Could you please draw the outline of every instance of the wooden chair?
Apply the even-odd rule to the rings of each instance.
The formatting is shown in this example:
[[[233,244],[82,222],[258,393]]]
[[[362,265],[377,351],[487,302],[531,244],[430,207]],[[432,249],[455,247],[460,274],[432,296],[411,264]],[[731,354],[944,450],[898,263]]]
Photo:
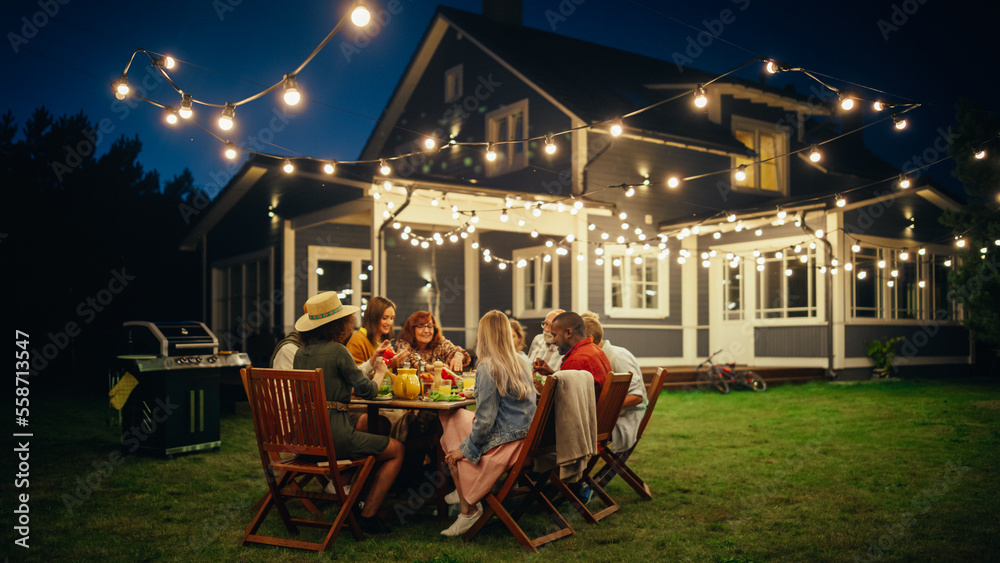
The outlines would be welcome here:
[[[365,538],[352,511],[375,462],[372,456],[353,461],[338,461],[334,450],[327,406],[322,370],[279,370],[248,367],[244,368],[258,448],[269,492],[246,531],[240,544],[255,543],[318,551],[323,551],[330,546],[346,522],[358,541]],[[342,505],[333,522],[295,518],[290,515],[287,501],[291,498],[315,500],[320,499],[338,502]],[[258,534],[272,507],[276,509],[289,535],[298,536],[298,526],[316,527],[327,531],[321,542],[310,542]],[[295,478],[304,475],[323,476],[333,483],[336,493],[303,491],[295,482]],[[348,471],[357,471],[355,484],[349,493],[344,493],[345,475]],[[281,453],[293,455],[287,459],[279,458]]]
[[[614,460],[614,463],[606,463],[595,479],[604,487],[616,475],[620,475],[639,495],[642,499],[651,500],[652,496],[648,486],[626,463],[638,444],[648,424],[663,388],[667,373],[665,369],[661,367],[656,372],[647,391],[648,401],[645,413],[638,428],[636,441],[631,448],[617,453],[608,451],[608,457]]]
[[[618,505],[598,482],[592,478],[591,473],[599,460],[604,459],[606,463],[613,463],[613,458],[608,457],[608,445],[622,408],[632,377],[631,373],[618,374],[610,372],[604,384],[597,405],[597,439],[598,455],[591,457],[580,481],[590,486],[593,492],[604,503],[605,508],[597,512],[590,511],[585,504],[554,472],[550,477],[558,490],[577,510],[588,523],[596,523],[619,509]]]
[[[306,474],[300,477],[294,475],[289,483],[289,487],[296,487],[301,489],[315,476],[311,474]],[[307,498],[298,498],[305,508],[318,517],[322,517],[322,512]],[[252,508],[252,511],[256,512],[272,497],[269,491],[258,500]],[[249,401],[249,387],[246,370],[241,369],[240,373],[245,392]],[[269,452],[269,456],[273,462],[278,462],[283,461],[277,452]]]
[[[556,377],[548,377],[543,387],[532,422],[519,454],[498,492],[490,492],[484,497],[483,514],[463,536],[464,541],[470,541],[491,519],[494,513],[513,535],[525,551],[536,553],[539,546],[575,533],[572,527],[541,491],[547,480],[549,472],[536,482],[530,476],[534,458],[555,450],[555,434],[553,410],[555,392],[558,381]],[[550,533],[531,539],[517,523],[520,518],[534,502],[540,502],[557,528]],[[520,484],[529,490],[513,515],[504,508],[503,503],[513,496],[515,485]]]

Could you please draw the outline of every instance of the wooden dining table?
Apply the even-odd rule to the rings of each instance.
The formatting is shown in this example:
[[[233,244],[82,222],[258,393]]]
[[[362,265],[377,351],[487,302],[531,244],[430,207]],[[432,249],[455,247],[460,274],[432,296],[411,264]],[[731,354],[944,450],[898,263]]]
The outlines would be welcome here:
[[[367,400],[352,396],[351,405],[365,405],[368,416],[368,431],[373,434],[389,435],[390,427],[388,420],[383,417],[379,416],[379,409],[424,410],[429,411],[451,411],[465,408],[477,404],[474,398],[455,401],[430,401],[418,399],[377,399]],[[446,517],[448,513],[448,508],[444,498],[447,493],[445,486],[449,481],[441,480],[441,485],[436,487],[435,498],[439,517]],[[436,470],[444,472],[445,458],[445,453],[440,445],[440,433],[435,441],[437,455]]]

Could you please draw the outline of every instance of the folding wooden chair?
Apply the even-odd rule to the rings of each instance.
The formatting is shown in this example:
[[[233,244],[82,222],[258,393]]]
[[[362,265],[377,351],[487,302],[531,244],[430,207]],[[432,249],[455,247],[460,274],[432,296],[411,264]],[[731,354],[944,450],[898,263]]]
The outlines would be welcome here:
[[[607,462],[595,478],[603,488],[614,476],[620,474],[625,481],[637,492],[642,499],[651,500],[652,496],[648,486],[626,463],[638,444],[650,419],[663,388],[667,373],[665,369],[661,367],[656,372],[647,391],[648,401],[645,413],[638,428],[636,441],[631,448],[617,453],[608,450],[607,454],[609,458],[614,460],[614,464]]]
[[[463,536],[464,541],[470,541],[491,519],[495,513],[526,551],[536,553],[539,546],[575,533],[572,527],[541,491],[548,479],[549,472],[536,482],[529,476],[535,457],[555,451],[555,435],[553,409],[557,377],[548,377],[542,389],[535,415],[521,449],[500,490],[496,493],[489,492],[484,499],[483,514]],[[558,529],[553,532],[531,539],[516,522],[536,500],[540,503]],[[501,504],[510,498],[517,483],[529,490],[512,516]]]
[[[296,487],[301,489],[315,476],[311,474],[306,474],[300,478],[294,475],[289,483],[289,487]],[[306,509],[318,517],[322,517],[322,512],[307,498],[299,498],[300,501]],[[255,513],[272,497],[269,491],[258,500],[252,508]],[[249,401],[249,387],[246,370],[241,369],[240,373],[245,392]],[[272,461],[277,462],[283,461],[277,452],[268,452]]]
[[[279,370],[248,367],[244,368],[257,442],[269,492],[246,531],[241,544],[255,543],[318,551],[323,551],[330,546],[346,522],[358,541],[365,537],[351,511],[375,463],[372,456],[353,461],[338,461],[334,450],[325,393],[322,370]],[[342,504],[333,522],[292,518],[287,503],[288,498],[331,500]],[[327,530],[321,542],[308,542],[258,534],[272,507],[276,509],[288,533],[297,537],[299,525]],[[324,476],[334,484],[335,493],[303,491],[293,480],[300,475]],[[345,478],[342,472],[357,471],[355,483],[349,494],[344,492]],[[292,454],[290,459],[280,459],[280,453]]]
[[[577,510],[588,523],[596,523],[619,509],[618,505],[598,482],[593,479],[591,474],[599,459],[604,459],[606,463],[613,463],[613,459],[606,456],[609,451],[608,445],[630,385],[631,373],[617,374],[611,371],[606,380],[597,403],[597,443],[598,455],[591,457],[580,481],[590,486],[594,494],[605,504],[605,508],[597,512],[590,511],[586,505],[554,471],[549,475],[558,490]]]

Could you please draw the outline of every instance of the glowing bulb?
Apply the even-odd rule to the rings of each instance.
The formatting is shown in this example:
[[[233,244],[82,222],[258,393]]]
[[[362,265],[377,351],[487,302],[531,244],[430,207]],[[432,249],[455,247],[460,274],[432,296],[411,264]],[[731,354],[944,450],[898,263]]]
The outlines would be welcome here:
[[[294,170],[294,166],[290,160],[289,159],[285,159],[282,166],[282,170],[286,173],[291,174]]]
[[[851,110],[854,106],[854,100],[849,96],[841,94],[839,95],[841,108],[846,111]]]
[[[786,66],[774,60],[768,60],[765,66],[765,70],[770,74],[774,74],[785,71],[787,68]]]
[[[532,209],[532,215],[536,217],[539,217],[542,213],[541,208],[540,206],[536,206],[536,207]]]
[[[867,276],[867,272],[863,270],[861,271],[859,271],[857,275],[858,279],[864,280]]]
[[[837,195],[836,198],[836,206],[841,208],[846,206],[846,202],[847,203],[845,199],[839,195]]]
[[[633,186],[628,186],[626,189],[625,193],[626,197],[631,197],[635,194],[635,190]]]
[[[386,160],[387,159],[380,159],[380,166],[379,170],[382,175],[390,175],[391,169]]]
[[[918,251],[918,255],[922,256],[926,254],[926,249],[924,248],[920,248]],[[996,244],[1000,245],[1000,241]]]
[[[735,174],[735,179],[740,182],[744,181],[746,178],[746,165],[739,165]]]
[[[364,4],[360,4],[352,11],[351,20],[353,24],[359,27],[364,27],[371,21],[371,13]]]
[[[499,262],[498,264],[498,268],[501,270],[505,270],[507,266],[507,264],[503,262]]]
[[[980,149],[974,153],[974,157],[977,159],[981,160],[985,158],[987,154],[986,150],[984,149]]]
[[[861,251],[861,247],[859,244],[855,243],[851,248],[854,253],[858,253]]]
[[[952,261],[953,260],[949,259],[944,261],[944,266],[949,267],[952,265]]]
[[[823,238],[824,234],[824,232],[822,229],[818,229],[815,233],[817,238]]]
[[[548,154],[553,154],[556,152],[557,148],[553,140],[551,135],[547,135],[545,138],[545,152]]]
[[[873,103],[873,109],[876,111],[882,111],[888,108],[889,104],[880,100],[878,100]]]
[[[503,209],[500,218],[501,222],[505,222],[504,223],[508,222],[509,218],[508,214],[506,209]]]
[[[178,121],[178,115],[173,108],[168,106],[165,110],[165,121],[171,125],[175,125]]]
[[[904,130],[907,126],[907,120],[904,118],[900,118],[893,116],[894,125],[897,130]]]
[[[236,158],[237,152],[235,146],[232,142],[227,142],[227,146],[224,153],[226,158],[232,160]]]
[[[966,244],[966,243],[965,239],[959,239],[957,240],[956,241],[956,246],[958,246],[960,248],[964,248]]]
[[[218,122],[219,127],[224,130],[229,130],[233,127],[234,123],[235,105],[232,103],[226,103]]]
[[[294,105],[298,104],[301,98],[300,94],[298,91],[294,75],[286,74],[284,81],[284,89],[283,100],[288,105]]]
[[[475,224],[477,224],[479,222],[479,218],[475,212],[473,211],[471,216],[470,221]]]
[[[778,208],[778,212],[777,215],[778,219],[783,220],[786,218],[787,214],[788,213],[780,208]]]
[[[879,260],[877,264],[878,268],[883,269],[886,267],[886,263],[885,260]]]
[[[903,261],[907,261],[909,258],[909,253],[906,251],[904,251],[900,253],[899,258]]]
[[[115,87],[117,94],[123,97],[129,94],[130,88],[127,81],[127,77],[125,73],[122,73],[119,81],[115,85]]]
[[[910,187],[911,183],[907,176],[901,175],[900,178],[899,183],[899,187],[902,189],[906,189]]]
[[[694,104],[699,108],[703,108],[707,105],[708,101],[704,88],[701,84],[696,87],[695,93]]]
[[[713,233],[713,237],[716,241],[717,240],[721,239],[721,232],[715,231],[717,232]]]
[[[435,149],[436,145],[436,140],[430,137],[426,137],[424,141],[424,147],[429,150]]]
[[[792,274],[792,270],[790,269],[785,269],[784,274],[788,277],[790,277]]]
[[[610,132],[612,136],[619,136],[623,131],[623,123],[621,118],[615,118],[612,122],[612,124],[610,128]]]
[[[815,144],[810,149],[809,157],[810,161],[814,162],[818,162],[821,160],[822,156]]]
[[[849,262],[847,263],[845,263],[844,267],[845,271],[851,271],[853,268],[853,264]]]
[[[679,179],[676,177],[670,177],[667,182],[668,187],[671,188],[675,188],[679,186]]]
[[[538,230],[532,230],[531,233],[531,237],[533,238],[537,238],[539,235],[540,234],[536,231]]]
[[[924,288],[926,284],[925,281],[922,280],[918,282],[918,287],[923,288]]]
[[[182,95],[182,99],[179,111],[178,112],[179,116],[184,119],[187,119],[191,117],[193,113],[192,109],[193,99],[191,94],[186,93]]]
[[[491,162],[496,161],[497,155],[493,143],[487,143],[486,159]]]
[[[755,235],[759,237],[760,235],[761,237],[763,233],[762,229],[758,229],[755,231]]]

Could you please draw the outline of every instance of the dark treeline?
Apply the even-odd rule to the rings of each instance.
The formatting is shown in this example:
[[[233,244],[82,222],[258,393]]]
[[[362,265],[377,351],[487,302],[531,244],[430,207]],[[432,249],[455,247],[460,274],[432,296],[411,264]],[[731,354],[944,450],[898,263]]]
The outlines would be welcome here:
[[[2,259],[8,335],[20,330],[29,334],[33,392],[55,387],[105,393],[107,371],[114,356],[120,352],[120,326],[125,320],[176,320],[199,319],[201,312],[200,260],[198,255],[177,250],[187,229],[178,206],[205,195],[198,190],[188,169],[162,184],[157,171],[146,171],[138,161],[142,145],[138,138],[107,138],[83,113],[53,117],[44,107],[36,110],[21,128],[9,110],[0,120],[0,160],[5,198],[0,225],[0,255]]]

